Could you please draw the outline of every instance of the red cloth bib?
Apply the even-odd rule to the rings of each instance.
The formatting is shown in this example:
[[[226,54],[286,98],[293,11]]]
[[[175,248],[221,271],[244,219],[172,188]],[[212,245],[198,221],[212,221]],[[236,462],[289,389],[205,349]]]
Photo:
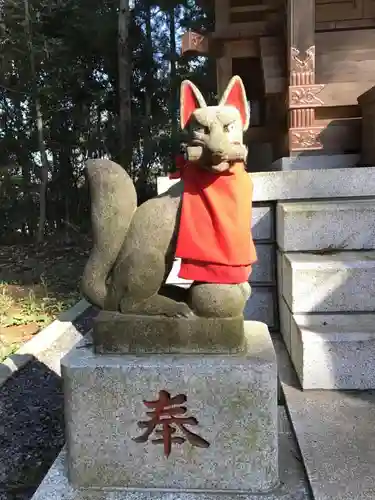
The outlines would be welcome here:
[[[236,284],[247,282],[251,271],[251,265],[257,260],[255,247],[251,236],[252,202],[253,185],[250,176],[246,171],[243,163],[236,163],[226,172],[219,175],[203,169],[194,163],[188,163],[181,170],[181,177],[184,183],[183,197],[176,252],[176,256],[182,259],[179,277],[184,279],[209,283]]]

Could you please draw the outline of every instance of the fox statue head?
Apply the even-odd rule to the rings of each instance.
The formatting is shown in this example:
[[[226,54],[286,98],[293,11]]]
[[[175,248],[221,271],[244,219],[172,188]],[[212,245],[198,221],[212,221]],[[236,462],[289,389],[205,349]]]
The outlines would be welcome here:
[[[180,114],[181,128],[185,133],[187,146],[186,152],[188,161],[198,162],[202,167],[218,173],[228,170],[234,161],[246,161],[247,149],[243,142],[243,133],[249,127],[250,112],[243,83],[239,76],[233,76],[217,106],[207,106],[206,101],[197,87],[189,80],[183,81],[181,85],[180,100]]]

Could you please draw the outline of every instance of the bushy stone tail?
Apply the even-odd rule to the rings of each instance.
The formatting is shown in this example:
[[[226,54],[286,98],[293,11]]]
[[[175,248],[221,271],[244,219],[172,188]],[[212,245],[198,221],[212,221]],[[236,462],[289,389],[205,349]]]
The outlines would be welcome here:
[[[81,289],[84,296],[89,302],[103,309],[107,293],[106,281],[120,251],[137,205],[137,197],[134,185],[130,177],[121,166],[109,160],[100,159],[96,160],[87,160],[86,168],[89,185],[91,201],[91,216],[93,240],[93,246],[87,263],[85,267],[81,285]]]

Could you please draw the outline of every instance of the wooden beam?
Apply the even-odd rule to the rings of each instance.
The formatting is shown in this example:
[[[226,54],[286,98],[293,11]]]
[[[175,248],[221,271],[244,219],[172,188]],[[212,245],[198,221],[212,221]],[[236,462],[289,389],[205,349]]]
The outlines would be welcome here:
[[[213,38],[221,40],[247,39],[260,36],[269,36],[276,35],[281,36],[282,32],[280,28],[277,23],[273,23],[266,21],[255,21],[251,23],[239,23],[234,25],[230,25],[226,28],[221,28],[215,27],[215,32],[212,34]]]
[[[315,0],[288,0],[288,46],[289,52],[288,57],[290,77],[290,85],[298,85],[311,84],[315,83],[315,10]]]
[[[285,92],[285,75],[284,52],[285,48],[278,37],[260,37],[259,40],[260,54],[264,78],[265,93],[267,94],[281,93]]]
[[[223,29],[225,30],[229,25],[229,0],[215,0],[215,29]]]
[[[181,42],[181,55],[187,54],[208,55],[210,47],[209,40],[208,36],[189,30],[182,35]]]
[[[356,106],[359,97],[373,87],[373,82],[367,81],[359,81],[355,82],[337,82],[327,83],[319,94],[319,98],[323,101],[323,105],[327,107],[344,106]]]
[[[315,86],[315,0],[288,0],[287,27],[287,40],[289,80],[288,106],[289,110],[289,146],[290,152],[296,151],[321,149],[323,145],[320,139],[320,129],[314,126],[315,118],[315,107],[324,104],[319,96],[324,86]]]
[[[232,62],[231,58],[225,56],[217,59],[217,81],[218,93],[220,97],[223,93],[226,87],[229,82],[232,75]]]

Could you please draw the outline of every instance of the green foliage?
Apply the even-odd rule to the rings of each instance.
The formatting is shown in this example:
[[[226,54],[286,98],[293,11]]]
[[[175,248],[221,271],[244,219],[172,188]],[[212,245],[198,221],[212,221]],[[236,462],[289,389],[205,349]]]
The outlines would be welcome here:
[[[84,162],[88,157],[117,159],[120,151],[117,40],[119,0],[28,0],[29,25],[25,16],[25,2],[17,0],[3,0],[0,11],[0,242],[13,242],[19,238],[33,238],[37,231],[39,195],[42,169],[35,114],[35,92],[40,100],[44,137],[50,167],[47,189],[46,235],[73,228],[86,232],[89,227],[89,197],[83,173]],[[179,136],[170,137],[178,119],[178,89],[182,79],[189,78],[196,82],[206,94],[213,97],[216,86],[213,60],[187,60],[172,52],[171,21],[178,50],[180,36],[185,29],[212,29],[212,19],[190,0],[178,2],[174,0],[136,0],[133,5],[130,28],[132,75],[132,115],[130,141],[133,153],[131,165],[123,165],[134,179],[141,199],[153,196],[157,176],[173,168],[171,156],[178,146]],[[31,49],[34,55],[36,75],[34,79],[30,58]]]

